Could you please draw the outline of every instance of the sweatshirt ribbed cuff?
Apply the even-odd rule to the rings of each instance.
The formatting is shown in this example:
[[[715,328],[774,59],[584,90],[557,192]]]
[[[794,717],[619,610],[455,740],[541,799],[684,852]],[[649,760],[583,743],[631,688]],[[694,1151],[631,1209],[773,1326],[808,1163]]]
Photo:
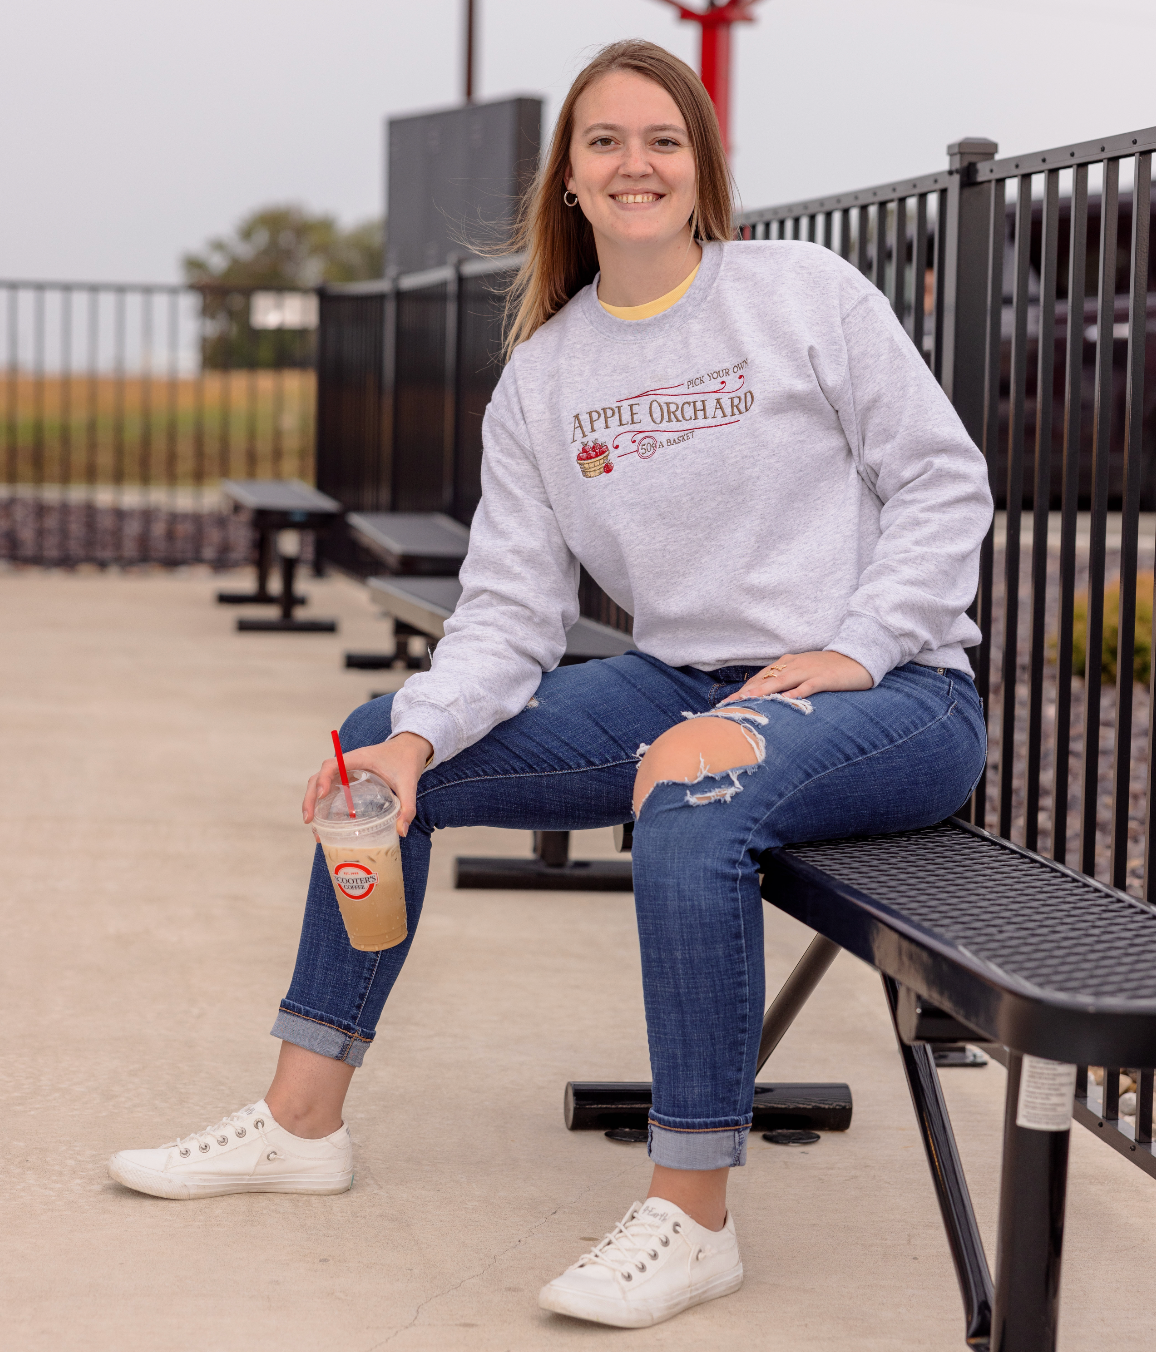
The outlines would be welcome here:
[[[877,620],[861,614],[849,614],[844,619],[834,638],[825,646],[825,650],[838,652],[858,662],[869,672],[875,685],[890,671],[908,660],[895,636]]]
[[[395,709],[390,737],[396,736],[403,732],[411,732],[425,738],[433,747],[433,758],[425,768],[430,768],[455,755],[463,748],[465,740],[461,729],[452,715],[442,707],[431,702],[417,701],[400,712]]]

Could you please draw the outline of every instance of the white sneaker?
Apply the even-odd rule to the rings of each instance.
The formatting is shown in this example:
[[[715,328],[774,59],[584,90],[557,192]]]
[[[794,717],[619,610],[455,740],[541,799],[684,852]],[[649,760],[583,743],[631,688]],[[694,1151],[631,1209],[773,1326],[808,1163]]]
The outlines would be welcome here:
[[[240,1192],[278,1192],[333,1194],[349,1190],[353,1178],[351,1142],[347,1125],[323,1139],[297,1138],[277,1124],[263,1100],[231,1114],[212,1127],[153,1149],[119,1151],[109,1159],[109,1176],[131,1189],[158,1197],[182,1200]]]
[[[539,1305],[546,1310],[617,1327],[644,1327],[666,1320],[684,1309],[736,1291],[742,1284],[743,1270],[731,1215],[718,1233],[701,1226],[671,1202],[652,1197],[642,1204],[635,1203],[612,1232],[540,1292]]]

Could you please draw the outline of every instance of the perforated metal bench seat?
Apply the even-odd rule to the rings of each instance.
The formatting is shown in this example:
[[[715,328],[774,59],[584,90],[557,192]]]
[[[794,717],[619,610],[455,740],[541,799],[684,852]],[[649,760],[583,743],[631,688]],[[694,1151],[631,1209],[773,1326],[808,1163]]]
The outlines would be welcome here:
[[[1077,1066],[1103,1065],[1105,1093],[1119,1066],[1136,1069],[1149,1088],[1156,1057],[1156,908],[955,819],[921,830],[890,835],[790,845],[763,855],[763,896],[819,933],[795,973],[805,992],[839,946],[880,970],[963,1299],[966,1343],[995,1352],[1053,1352],[1056,1338],[1068,1154],[1073,1100],[1085,1124],[1104,1126],[1088,1108]],[[1007,1077],[995,1283],[991,1277],[920,1010],[919,997],[983,1039],[1006,1049]],[[1131,1137],[1133,1152],[1151,1152],[1151,1114]]]
[[[953,821],[914,832],[789,846],[766,855],[763,890],[766,899],[906,986],[916,990],[987,1039],[1023,1053],[1076,1064],[1147,1067],[1156,1064],[1156,908],[969,825]]]

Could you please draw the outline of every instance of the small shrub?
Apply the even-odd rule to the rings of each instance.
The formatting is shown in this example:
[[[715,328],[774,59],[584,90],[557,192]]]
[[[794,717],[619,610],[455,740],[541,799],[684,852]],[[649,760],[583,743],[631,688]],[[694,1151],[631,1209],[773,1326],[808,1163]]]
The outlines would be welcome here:
[[[1133,667],[1134,680],[1148,685],[1151,670],[1153,573],[1138,575],[1136,593],[1136,614]],[[1119,582],[1105,588],[1101,668],[1103,681],[1115,684],[1117,675],[1119,616]],[[1087,595],[1075,597],[1073,613],[1073,637],[1072,650],[1073,674],[1083,677],[1086,671],[1087,625]]]

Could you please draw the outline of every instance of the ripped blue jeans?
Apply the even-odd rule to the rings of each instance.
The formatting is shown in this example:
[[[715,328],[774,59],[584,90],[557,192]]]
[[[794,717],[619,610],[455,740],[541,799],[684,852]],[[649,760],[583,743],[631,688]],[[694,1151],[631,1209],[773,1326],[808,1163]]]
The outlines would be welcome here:
[[[692,783],[659,781],[642,804],[634,832],[633,867],[653,1089],[649,1152],[655,1162],[671,1168],[706,1169],[744,1164],[764,1003],[763,924],[757,860],[763,851],[783,843],[919,827],[941,820],[963,804],[980,773],[987,747],[980,701],[968,674],[907,663],[870,691],[818,693],[803,706],[776,699],[744,700],[726,707],[748,733],[754,764]],[[401,946],[373,954],[350,947],[320,850],[315,857],[294,977],[273,1029],[274,1036],[358,1066],[417,932],[434,829],[472,825],[557,831],[609,826],[630,820],[639,750],[687,716],[708,715],[755,673],[756,667],[702,672],[633,652],[546,673],[532,704],[460,754],[422,774],[415,819],[402,848],[410,936]],[[389,737],[391,696],[358,707],[341,728],[346,749],[379,743]]]

